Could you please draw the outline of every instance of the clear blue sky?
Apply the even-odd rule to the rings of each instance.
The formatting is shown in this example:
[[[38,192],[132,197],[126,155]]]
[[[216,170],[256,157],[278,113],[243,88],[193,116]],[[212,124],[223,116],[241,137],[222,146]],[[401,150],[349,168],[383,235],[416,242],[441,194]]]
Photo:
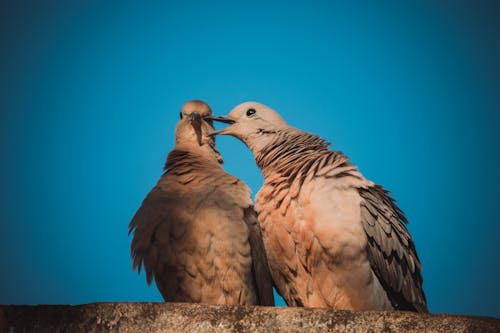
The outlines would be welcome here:
[[[155,287],[147,287],[144,276],[131,272],[127,225],[146,194],[159,178],[166,155],[173,146],[173,132],[180,106],[188,99],[204,99],[217,114],[225,114],[238,103],[253,99],[277,109],[290,124],[325,137],[357,163],[365,176],[391,190],[407,216],[424,268],[424,285],[431,311],[500,316],[500,219],[498,209],[500,134],[500,5],[495,1],[423,1],[396,1],[287,1],[285,5],[270,1],[181,1],[150,4],[115,1],[1,1],[0,9],[0,217],[0,304],[81,303],[100,301],[161,301]],[[256,193],[262,180],[249,151],[232,137],[217,139],[227,170],[247,182]]]

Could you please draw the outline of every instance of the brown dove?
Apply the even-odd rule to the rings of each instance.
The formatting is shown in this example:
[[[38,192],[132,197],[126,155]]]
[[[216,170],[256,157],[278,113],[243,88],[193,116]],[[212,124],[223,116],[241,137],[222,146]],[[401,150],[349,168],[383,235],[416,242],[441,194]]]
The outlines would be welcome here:
[[[255,102],[246,102],[234,108],[227,117],[215,117],[211,119],[231,124],[225,128],[212,134],[232,135],[244,142],[251,150],[264,177],[264,184],[257,194],[255,204],[273,279],[278,290],[289,306],[323,307],[354,310],[387,310],[391,309],[428,312],[425,296],[422,287],[421,264],[417,255],[414,243],[405,225],[408,221],[385,189],[364,177],[342,152],[329,150],[329,144],[319,137],[290,126],[271,108]]]
[[[214,131],[212,121],[205,117],[212,115],[210,107],[202,101],[188,101],[182,108],[175,133],[175,147],[168,155],[163,174],[156,185],[145,198],[129,225],[129,233],[133,233],[131,248],[134,269],[140,271],[144,267],[148,284],[154,280],[165,301],[182,302],[196,302],[218,304],[274,305],[272,283],[261,237],[261,233],[248,188],[242,181],[225,172],[221,166],[222,159],[215,147],[215,140],[206,134]]]

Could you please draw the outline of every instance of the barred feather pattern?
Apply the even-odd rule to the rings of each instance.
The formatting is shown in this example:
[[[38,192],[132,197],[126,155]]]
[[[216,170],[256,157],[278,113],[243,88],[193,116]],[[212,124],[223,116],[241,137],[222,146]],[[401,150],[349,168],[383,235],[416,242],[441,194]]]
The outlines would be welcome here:
[[[326,285],[331,289],[340,288],[321,277],[324,286],[318,286],[318,279],[313,276],[320,265],[329,265],[331,271],[339,258],[334,257],[340,254],[334,249],[328,248],[328,235],[316,234],[305,229],[305,222],[289,221],[297,218],[309,203],[303,198],[309,196],[321,184],[326,183],[336,193],[350,195],[354,188],[355,200],[359,201],[358,216],[351,223],[362,225],[365,246],[360,258],[366,255],[376,280],[373,285],[381,285],[386,295],[379,295],[378,298],[387,297],[393,309],[428,312],[422,287],[421,266],[414,244],[406,227],[407,220],[386,190],[363,177],[356,167],[341,152],[328,150],[329,143],[315,135],[292,128],[285,128],[267,134],[276,138],[256,155],[256,163],[261,169],[264,176],[264,185],[257,195],[256,207],[263,232],[273,277],[278,289],[289,305],[324,306],[331,307],[335,304],[342,304],[343,309],[353,307],[353,300],[345,301],[334,292],[325,291]],[[286,231],[289,236],[276,237],[269,234],[270,229]],[[301,274],[309,275],[307,284],[300,286],[297,277]],[[369,309],[374,308],[367,302],[360,301],[358,307]],[[310,221],[310,227],[319,230],[318,221]],[[301,265],[294,261],[293,255],[299,258]],[[382,304],[385,302],[374,300],[373,304]],[[300,200],[301,191],[307,191]],[[322,230],[330,231],[328,226]],[[323,289],[318,292],[313,289]]]

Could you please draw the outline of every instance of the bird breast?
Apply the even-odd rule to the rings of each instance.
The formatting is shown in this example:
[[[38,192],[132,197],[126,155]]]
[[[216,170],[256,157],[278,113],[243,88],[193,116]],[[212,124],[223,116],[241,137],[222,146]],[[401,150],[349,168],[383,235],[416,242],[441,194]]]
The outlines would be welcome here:
[[[373,282],[373,274],[367,259],[366,249],[367,239],[360,221],[360,197],[356,188],[349,186],[346,180],[321,177],[315,177],[303,183],[297,195],[292,195],[289,187],[282,185],[279,191],[277,184],[265,184],[256,196],[256,207],[263,232],[263,237],[272,273],[279,290],[288,302],[310,306],[344,308],[352,308],[355,301],[369,296],[352,297],[357,293],[354,289],[363,290]],[[341,286],[352,286],[347,289]]]

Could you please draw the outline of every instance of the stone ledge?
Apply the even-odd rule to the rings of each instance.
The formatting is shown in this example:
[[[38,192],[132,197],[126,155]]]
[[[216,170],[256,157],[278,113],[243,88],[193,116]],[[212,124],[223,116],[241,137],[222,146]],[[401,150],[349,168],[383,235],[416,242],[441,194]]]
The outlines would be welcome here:
[[[372,311],[368,312],[338,311],[327,309],[314,309],[283,307],[262,307],[173,303],[94,303],[74,306],[59,305],[19,306],[4,305],[0,307],[0,332],[16,333],[21,332],[175,332],[351,332],[500,332],[500,318],[461,316],[440,314],[434,315],[403,312]]]

